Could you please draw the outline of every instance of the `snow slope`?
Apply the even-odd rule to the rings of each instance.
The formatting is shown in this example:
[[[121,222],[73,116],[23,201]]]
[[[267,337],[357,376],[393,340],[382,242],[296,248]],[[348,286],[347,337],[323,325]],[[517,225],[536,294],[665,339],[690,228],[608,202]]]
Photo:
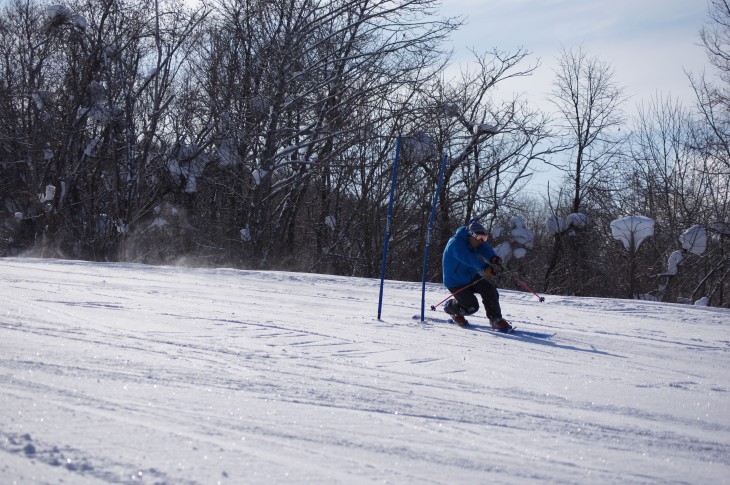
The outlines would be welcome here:
[[[548,296],[543,304],[530,294],[502,291],[504,315],[521,329],[556,335],[549,339],[508,336],[486,331],[486,318],[470,318],[478,327],[465,330],[446,323],[423,323],[411,317],[420,315],[421,283],[386,281],[382,320],[377,320],[378,280],[294,273],[163,267],[17,258],[0,260],[0,474],[3,483],[142,483],[146,484],[381,483],[405,484],[508,483],[730,483],[730,310],[623,300]],[[427,304],[437,303],[447,294],[438,284],[427,286]]]

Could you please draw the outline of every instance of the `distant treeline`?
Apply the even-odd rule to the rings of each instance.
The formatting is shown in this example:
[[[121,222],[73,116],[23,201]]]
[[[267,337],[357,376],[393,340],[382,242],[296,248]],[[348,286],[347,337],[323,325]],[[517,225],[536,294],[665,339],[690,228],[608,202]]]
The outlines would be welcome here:
[[[420,281],[429,217],[445,156],[446,161],[435,215],[427,273],[429,281],[441,281],[440,253],[453,231],[474,217],[494,230],[492,244],[505,252],[508,267],[539,291],[556,294],[649,298],[693,302],[705,296],[715,306],[730,306],[730,268],[727,224],[730,220],[730,67],[727,63],[730,16],[726,2],[712,1],[708,24],[697,31],[720,80],[712,84],[702,74],[688,76],[697,98],[691,107],[661,96],[643,102],[637,116],[626,116],[623,87],[615,85],[612,66],[578,48],[564,48],[550,100],[556,111],[543,113],[519,96],[504,96],[515,77],[528,76],[538,67],[527,50],[475,52],[471,68],[456,78],[445,75],[448,41],[463,19],[437,17],[437,0],[214,0],[196,8],[177,0],[83,0],[63,4],[26,0],[9,0],[0,12],[0,256],[19,255],[290,270],[375,277],[380,271],[396,145],[400,147],[386,277]],[[630,214],[655,220],[655,233],[632,251],[611,236],[610,222]],[[702,252],[683,250],[679,237],[695,225],[707,229],[707,248]],[[548,165],[564,177],[537,195],[529,180]],[[520,289],[509,276],[499,281],[502,287]]]

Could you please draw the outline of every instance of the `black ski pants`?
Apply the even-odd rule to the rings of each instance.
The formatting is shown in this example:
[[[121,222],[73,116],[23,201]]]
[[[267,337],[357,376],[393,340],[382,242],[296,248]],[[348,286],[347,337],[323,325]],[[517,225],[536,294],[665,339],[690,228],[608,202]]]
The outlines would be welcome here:
[[[490,321],[502,318],[501,308],[499,302],[499,295],[496,287],[493,282],[479,275],[474,279],[478,281],[471,286],[462,290],[465,287],[453,288],[447,288],[453,293],[459,293],[454,295],[457,305],[449,305],[454,314],[467,315],[473,315],[479,308],[477,295],[481,296],[482,302],[486,310],[486,314]]]

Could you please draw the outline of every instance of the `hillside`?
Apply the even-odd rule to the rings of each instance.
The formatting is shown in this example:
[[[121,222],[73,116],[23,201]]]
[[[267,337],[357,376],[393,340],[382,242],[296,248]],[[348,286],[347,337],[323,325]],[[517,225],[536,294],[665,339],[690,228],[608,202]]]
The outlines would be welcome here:
[[[0,474],[4,483],[141,483],[149,484],[354,483],[440,484],[461,483],[730,483],[730,310],[635,301],[551,296],[542,304],[531,294],[502,291],[504,316],[522,330],[552,335],[550,339],[502,335],[486,330],[486,318],[472,317],[475,328],[465,330],[443,322],[420,323],[421,283],[387,281],[382,320],[377,320],[378,280],[294,273],[163,267],[17,258],[0,260]],[[447,293],[438,285],[427,286],[427,304],[439,302]]]

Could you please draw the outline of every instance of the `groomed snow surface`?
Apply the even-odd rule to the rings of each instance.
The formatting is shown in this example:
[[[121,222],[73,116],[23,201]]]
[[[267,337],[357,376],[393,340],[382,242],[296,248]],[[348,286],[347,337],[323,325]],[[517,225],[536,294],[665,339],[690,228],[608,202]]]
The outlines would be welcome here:
[[[386,281],[382,321],[377,319],[379,280],[292,273],[148,266],[18,258],[0,260],[0,475],[3,483],[129,483],[160,484],[377,483],[410,484],[523,483],[708,484],[730,483],[730,310],[638,301],[550,296],[541,304],[532,294],[501,291],[504,314],[518,329],[555,335],[548,339],[490,333],[482,313],[470,319],[477,327],[467,330],[443,322],[420,323],[421,283]],[[426,305],[435,304],[447,295],[439,284],[427,285]]]

